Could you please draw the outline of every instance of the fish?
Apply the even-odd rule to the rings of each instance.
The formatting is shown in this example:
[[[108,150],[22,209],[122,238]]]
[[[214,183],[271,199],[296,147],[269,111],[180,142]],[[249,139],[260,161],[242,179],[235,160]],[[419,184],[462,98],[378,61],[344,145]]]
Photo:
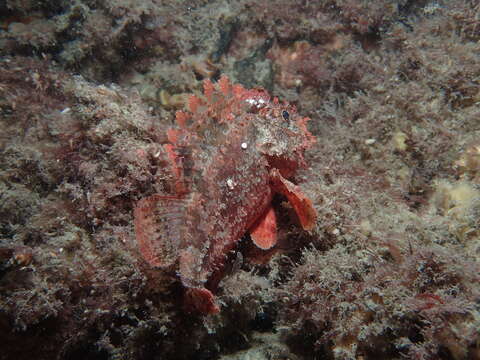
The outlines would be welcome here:
[[[222,76],[216,84],[207,78],[203,83],[203,94],[189,96],[187,110],[177,111],[175,117],[176,126],[167,130],[167,142],[162,144],[167,164],[161,171],[167,171],[172,179],[172,192],[164,194],[155,194],[139,199],[134,208],[134,221],[135,235],[140,254],[150,266],[162,269],[175,269],[185,291],[185,303],[188,309],[203,314],[215,314],[221,311],[213,293],[231,252],[243,236],[248,233],[256,247],[265,250],[272,249],[277,241],[277,222],[275,210],[272,205],[272,197],[277,193],[285,197],[293,208],[304,230],[312,230],[316,224],[317,214],[312,202],[303,192],[299,186],[291,181],[299,169],[306,167],[305,152],[317,141],[307,128],[309,118],[300,116],[294,106],[270,96],[263,88],[246,89],[241,84],[232,84],[227,76]]]

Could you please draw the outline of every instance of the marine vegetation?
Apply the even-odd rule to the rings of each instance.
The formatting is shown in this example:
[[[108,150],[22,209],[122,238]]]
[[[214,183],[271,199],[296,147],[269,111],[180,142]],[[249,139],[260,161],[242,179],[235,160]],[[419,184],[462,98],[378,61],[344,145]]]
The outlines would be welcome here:
[[[177,360],[314,359],[337,360],[376,359],[467,360],[480,359],[480,2],[472,0],[329,0],[317,1],[265,0],[10,0],[0,1],[0,360],[78,360]]]

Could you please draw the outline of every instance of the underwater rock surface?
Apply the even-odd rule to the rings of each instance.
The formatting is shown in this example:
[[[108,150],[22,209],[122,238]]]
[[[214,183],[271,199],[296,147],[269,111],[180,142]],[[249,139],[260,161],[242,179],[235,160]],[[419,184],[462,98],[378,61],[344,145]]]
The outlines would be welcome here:
[[[5,1],[0,8],[0,359],[302,359],[480,359],[480,60],[480,4],[470,1],[363,1],[359,0],[305,1],[171,1],[139,0]],[[155,194],[172,192],[176,184],[172,164],[163,156],[176,112],[192,109],[190,93],[201,99],[205,82],[217,83],[223,74],[246,89],[264,88],[273,96],[295,105],[298,116],[311,118],[307,126],[317,141],[304,153],[307,167],[290,176],[292,184],[299,184],[317,214],[315,225],[305,231],[294,204],[283,192],[270,199],[276,214],[276,245],[267,251],[252,246],[248,233],[230,249],[215,290],[215,300],[222,312],[210,315],[196,313],[184,306],[184,290],[175,268],[156,268],[144,260],[135,238],[134,210],[139,201]],[[208,128],[210,146],[221,133]],[[175,164],[188,158],[177,152]]]

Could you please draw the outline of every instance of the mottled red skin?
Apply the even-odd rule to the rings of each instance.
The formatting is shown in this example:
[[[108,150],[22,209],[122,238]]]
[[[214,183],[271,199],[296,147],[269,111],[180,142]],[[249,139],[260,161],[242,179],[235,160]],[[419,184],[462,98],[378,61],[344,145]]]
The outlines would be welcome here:
[[[285,195],[297,212],[304,228],[309,229],[313,227],[316,217],[311,201],[302,194],[297,186],[284,179],[293,176],[298,168],[305,166],[303,153],[315,140],[306,128],[307,118],[300,118],[293,107],[273,99],[263,90],[247,90],[238,85],[231,85],[227,78],[223,76],[216,87],[208,79],[204,84],[204,95],[202,99],[192,95],[189,102],[190,112],[177,112],[177,128],[168,131],[169,143],[164,145],[165,155],[170,164],[170,171],[174,179],[175,194],[157,194],[140,200],[134,211],[136,236],[141,253],[151,265],[165,268],[178,265],[178,274],[186,290],[186,301],[190,307],[202,313],[215,313],[219,311],[211,292],[205,288],[208,281],[223,268],[227,254],[235,247],[237,242],[254,224],[257,228],[253,240],[262,248],[273,247],[275,240],[275,221],[269,210],[273,194],[277,191]]]

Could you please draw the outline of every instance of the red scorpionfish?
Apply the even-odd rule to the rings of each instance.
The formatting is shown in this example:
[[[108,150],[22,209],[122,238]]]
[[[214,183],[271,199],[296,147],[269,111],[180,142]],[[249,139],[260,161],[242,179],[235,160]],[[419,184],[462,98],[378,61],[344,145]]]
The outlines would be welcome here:
[[[227,255],[246,232],[249,232],[254,244],[262,249],[270,249],[276,244],[276,217],[271,205],[273,194],[278,193],[285,196],[295,211],[303,228],[310,231],[316,223],[316,214],[311,201],[302,192],[299,187],[288,180],[300,167],[305,167],[304,152],[316,141],[305,125],[309,119],[298,116],[294,107],[269,96],[264,89],[247,90],[240,85],[232,85],[227,77],[222,77],[215,86],[210,80],[204,80],[204,97],[190,96],[188,106],[190,111],[179,111],[176,115],[177,127],[167,131],[168,143],[163,145],[174,180],[174,194],[157,194],[141,199],[137,204],[134,211],[136,237],[141,254],[150,265],[166,269],[176,266],[179,277],[186,290],[186,301],[189,307],[204,314],[213,314],[219,311],[209,284],[209,279],[215,278],[224,265]]]

